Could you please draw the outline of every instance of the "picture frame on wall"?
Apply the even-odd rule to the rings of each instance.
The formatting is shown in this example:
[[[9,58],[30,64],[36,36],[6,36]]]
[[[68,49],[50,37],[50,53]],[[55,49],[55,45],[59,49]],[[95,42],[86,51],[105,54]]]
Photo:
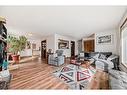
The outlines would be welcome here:
[[[113,35],[104,35],[102,36],[97,36],[97,40],[96,38],[97,41],[97,44],[112,44],[113,42]]]
[[[69,41],[65,40],[63,40],[59,39],[58,44],[58,49],[69,49]]]
[[[32,49],[35,50],[36,50],[36,44],[34,42],[32,45]]]

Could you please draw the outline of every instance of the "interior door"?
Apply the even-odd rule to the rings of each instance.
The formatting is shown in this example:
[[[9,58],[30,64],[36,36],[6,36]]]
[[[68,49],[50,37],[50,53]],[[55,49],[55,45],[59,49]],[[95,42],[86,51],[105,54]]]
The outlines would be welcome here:
[[[42,59],[46,59],[46,40],[45,40],[41,42],[41,57]]]
[[[71,57],[74,57],[75,55],[75,41],[71,41]]]
[[[84,41],[84,51],[87,52],[94,52],[94,40],[88,40]]]

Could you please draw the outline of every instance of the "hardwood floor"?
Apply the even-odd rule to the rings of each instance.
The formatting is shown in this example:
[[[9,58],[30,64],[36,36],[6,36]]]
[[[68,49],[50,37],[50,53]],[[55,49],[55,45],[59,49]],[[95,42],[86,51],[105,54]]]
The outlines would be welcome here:
[[[91,89],[97,89],[108,90],[109,88],[108,74],[108,73],[101,71],[98,70],[93,77],[93,78],[89,84],[87,89],[93,90]]]
[[[46,64],[45,61],[37,60],[32,61],[27,63],[20,64],[18,69],[10,71],[13,76],[10,86],[10,89],[61,89],[61,90],[65,89],[69,89],[68,85],[66,85],[66,84],[62,82],[54,76],[53,75],[52,73],[57,67]],[[110,88],[108,86],[108,74],[104,72],[100,71],[97,71],[92,80],[89,84],[88,87],[88,89],[106,89]],[[69,62],[67,61],[66,61],[67,63]],[[83,66],[86,67],[86,65]]]
[[[106,72],[100,71],[102,70],[97,70],[91,81],[88,85],[87,89],[103,89],[104,90],[109,89],[109,80],[108,73]],[[90,67],[88,66],[91,65],[87,62],[81,66],[85,67],[84,68]]]
[[[68,89],[68,86],[52,75],[52,73],[55,67],[47,64],[44,63],[46,62],[35,60],[37,61],[33,61],[29,63],[24,63],[23,66],[20,66],[19,69],[17,69],[10,72],[14,75],[13,76],[10,86],[10,89]]]

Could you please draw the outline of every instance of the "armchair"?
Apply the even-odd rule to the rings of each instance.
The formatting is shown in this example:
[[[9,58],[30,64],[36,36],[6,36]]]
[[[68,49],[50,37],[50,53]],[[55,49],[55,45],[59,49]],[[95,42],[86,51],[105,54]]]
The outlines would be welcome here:
[[[55,66],[59,66],[63,64],[64,64],[64,59],[63,50],[56,50],[56,53],[54,54],[49,55],[48,58],[48,64],[55,65]]]

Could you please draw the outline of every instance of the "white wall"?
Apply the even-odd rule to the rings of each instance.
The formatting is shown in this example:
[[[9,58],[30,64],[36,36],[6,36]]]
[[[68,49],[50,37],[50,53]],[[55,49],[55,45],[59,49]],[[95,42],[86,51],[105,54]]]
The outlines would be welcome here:
[[[46,38],[47,40],[47,52],[48,50],[48,49],[52,49],[52,52],[55,52],[55,35],[51,35]]]
[[[32,56],[32,49],[26,49],[22,51],[21,50],[20,57],[25,57]]]
[[[50,35],[42,38],[42,41],[45,40],[47,41],[47,47],[46,48],[48,52],[48,49],[52,49],[52,51],[54,54],[57,49],[58,51],[58,39],[68,40],[69,42],[69,49],[62,49],[64,50],[64,54],[66,57],[70,57],[71,55],[71,47],[70,43],[71,41],[75,41],[75,54],[78,54],[78,51],[77,40],[71,37],[61,35],[57,34],[52,34],[54,35]]]
[[[112,52],[114,54],[118,54],[118,50],[117,46],[118,36],[117,34],[118,30],[113,29],[115,30],[110,30],[97,33],[95,33],[95,48],[95,52]],[[110,44],[97,44],[97,39],[96,38],[99,36],[105,36],[106,35],[113,35],[112,43]]]
[[[39,50],[39,47],[41,47],[41,41],[40,40],[36,40],[28,39],[29,42],[30,40],[31,45],[31,49],[26,49],[23,51],[21,51],[20,56],[22,57],[26,56],[39,55],[41,54],[41,51],[37,51],[33,52],[32,49],[32,44],[36,44],[36,50]],[[33,54],[34,53],[36,54]]]
[[[61,39],[69,41],[69,49],[62,49],[64,50],[64,54],[66,57],[70,57],[71,55],[71,41],[75,41],[75,55],[79,54],[78,53],[78,48],[77,44],[78,46],[77,40],[71,37],[61,35],[57,34],[55,34],[55,51],[58,50],[58,39]]]
[[[31,48],[32,48],[32,44],[36,44],[36,50],[39,50],[39,48],[41,45],[41,41],[39,40],[30,40],[28,38],[28,42],[29,40],[31,44]]]
[[[47,40],[46,41],[47,45],[46,46],[46,50],[49,51],[47,50],[52,49],[53,54],[55,50],[55,35],[53,34],[48,36],[43,37],[41,41]]]

